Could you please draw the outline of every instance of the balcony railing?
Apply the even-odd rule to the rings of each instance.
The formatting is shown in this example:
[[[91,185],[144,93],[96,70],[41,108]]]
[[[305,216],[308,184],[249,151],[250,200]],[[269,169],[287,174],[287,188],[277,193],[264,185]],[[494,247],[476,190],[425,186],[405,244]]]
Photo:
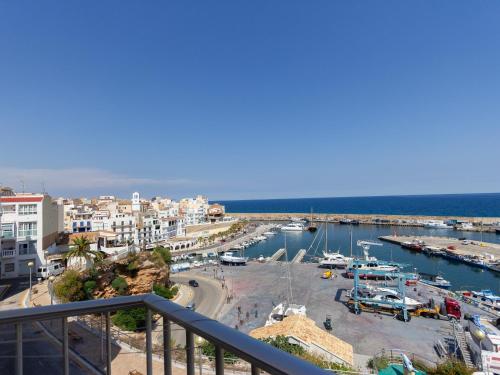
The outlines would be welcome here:
[[[1,252],[1,254],[2,258],[15,257],[16,255],[16,250],[14,249],[3,249]]]
[[[112,347],[110,313],[122,309],[141,307],[146,307],[146,375],[153,375],[153,342],[152,338],[153,326],[152,317],[153,313],[161,315],[163,320],[163,364],[164,374],[171,375],[173,370],[171,333],[172,334],[171,324],[176,324],[185,329],[186,375],[195,375],[195,355],[194,336],[200,336],[215,346],[215,375],[224,375],[224,351],[230,352],[251,364],[251,375],[256,375],[263,371],[272,374],[294,375],[305,374],[311,375],[320,374],[333,374],[311,364],[220,323],[156,295],[146,294],[147,295],[129,296],[94,300],[49,306],[0,311],[0,325],[15,325],[15,352],[16,374],[23,375],[23,324],[57,319],[61,319],[61,336],[62,360],[60,364],[63,374],[69,374],[70,364],[70,356],[68,334],[68,318],[90,314],[103,314],[105,318],[105,362],[106,374],[111,374]]]

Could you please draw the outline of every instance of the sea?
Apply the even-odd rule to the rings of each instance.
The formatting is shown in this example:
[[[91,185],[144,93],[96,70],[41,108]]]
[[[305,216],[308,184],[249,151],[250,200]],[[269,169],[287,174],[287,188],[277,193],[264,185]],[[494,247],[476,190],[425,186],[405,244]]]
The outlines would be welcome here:
[[[277,199],[255,200],[218,201],[226,206],[226,213],[308,213],[312,210],[317,213],[376,214],[482,217],[500,217],[500,193],[489,193],[485,194],[464,194],[430,195],[328,198]],[[459,262],[438,257],[431,257],[404,249],[397,245],[384,242],[382,246],[372,246],[370,253],[380,259],[389,260],[407,264],[406,271],[411,272],[415,271],[441,275],[452,283],[452,290],[471,290],[492,289],[495,293],[500,294],[500,274],[492,271],[475,268]],[[353,255],[361,255],[361,249],[355,245],[357,240],[367,240],[378,241],[378,237],[395,233],[399,235],[424,235],[460,238],[496,243],[500,243],[500,235],[493,233],[481,233],[443,229],[432,229],[417,227],[405,227],[366,225],[352,226],[337,224],[328,224],[328,250],[339,251],[347,256],[351,253],[350,231],[352,227],[353,245]],[[306,260],[311,257],[321,255],[325,243],[323,230],[315,233],[305,232],[286,232],[288,255],[290,259],[301,249],[308,250]],[[285,233],[278,232],[275,236],[246,249],[244,254],[249,257],[270,256],[285,244]]]
[[[225,206],[227,213],[308,213],[312,210],[317,213],[353,214],[412,215],[482,217],[500,217],[500,193],[483,193],[481,194],[462,194],[428,195],[384,196],[360,197],[301,198],[284,199],[234,200],[217,201]]]

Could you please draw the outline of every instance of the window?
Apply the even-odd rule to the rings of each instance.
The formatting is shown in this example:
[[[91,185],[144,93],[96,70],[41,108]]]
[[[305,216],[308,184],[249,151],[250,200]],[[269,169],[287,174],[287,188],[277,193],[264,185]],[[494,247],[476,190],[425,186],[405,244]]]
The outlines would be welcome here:
[[[15,270],[15,264],[13,263],[6,263],[4,267],[5,272],[14,272]]]
[[[30,204],[26,205],[19,205],[19,212],[18,210],[19,215],[27,215],[36,214],[37,212],[37,205],[35,204]]]
[[[15,213],[16,211],[16,206],[14,205],[2,205],[1,211],[2,209],[3,213]]]
[[[37,254],[36,247],[37,242],[33,241],[28,243],[23,243],[19,244],[19,255]]]
[[[35,222],[23,222],[19,223],[19,228],[18,235],[19,237],[32,236],[36,236],[37,234],[37,223]]]
[[[15,236],[14,229],[14,225],[11,223],[5,223],[1,225],[0,235],[4,237],[3,238],[7,239],[12,238]]]

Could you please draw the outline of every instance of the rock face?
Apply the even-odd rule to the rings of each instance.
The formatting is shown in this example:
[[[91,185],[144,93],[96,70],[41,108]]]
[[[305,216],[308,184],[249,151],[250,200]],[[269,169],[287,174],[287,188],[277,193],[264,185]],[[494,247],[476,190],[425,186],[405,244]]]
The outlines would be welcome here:
[[[128,286],[126,294],[131,295],[143,294],[151,292],[154,284],[168,285],[169,279],[168,267],[160,263],[150,252],[143,252],[120,261],[104,266],[98,270],[99,274],[97,278],[97,287],[93,294],[94,298],[111,298],[119,295],[117,291],[112,287],[113,280],[118,277],[122,277],[126,281]],[[126,267],[133,263],[138,266],[134,270],[130,270]]]

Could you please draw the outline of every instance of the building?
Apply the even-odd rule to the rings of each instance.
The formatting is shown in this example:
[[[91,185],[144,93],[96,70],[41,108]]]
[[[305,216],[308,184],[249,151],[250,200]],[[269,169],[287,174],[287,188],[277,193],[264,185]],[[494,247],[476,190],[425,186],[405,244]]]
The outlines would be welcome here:
[[[40,265],[44,264],[49,250],[55,246],[58,234],[60,206],[47,194],[26,194],[5,194],[0,197],[0,278],[11,278],[29,275],[30,271],[28,265],[30,261],[34,263],[33,269],[34,273]]]
[[[207,212],[207,218],[209,222],[213,223],[217,222],[222,221],[224,220],[225,208],[224,206],[217,203],[210,205]]]
[[[203,196],[199,195],[195,198],[185,198],[180,200],[179,205],[179,212],[184,218],[185,225],[195,225],[205,223],[207,220],[207,215],[209,206],[208,199]]]

